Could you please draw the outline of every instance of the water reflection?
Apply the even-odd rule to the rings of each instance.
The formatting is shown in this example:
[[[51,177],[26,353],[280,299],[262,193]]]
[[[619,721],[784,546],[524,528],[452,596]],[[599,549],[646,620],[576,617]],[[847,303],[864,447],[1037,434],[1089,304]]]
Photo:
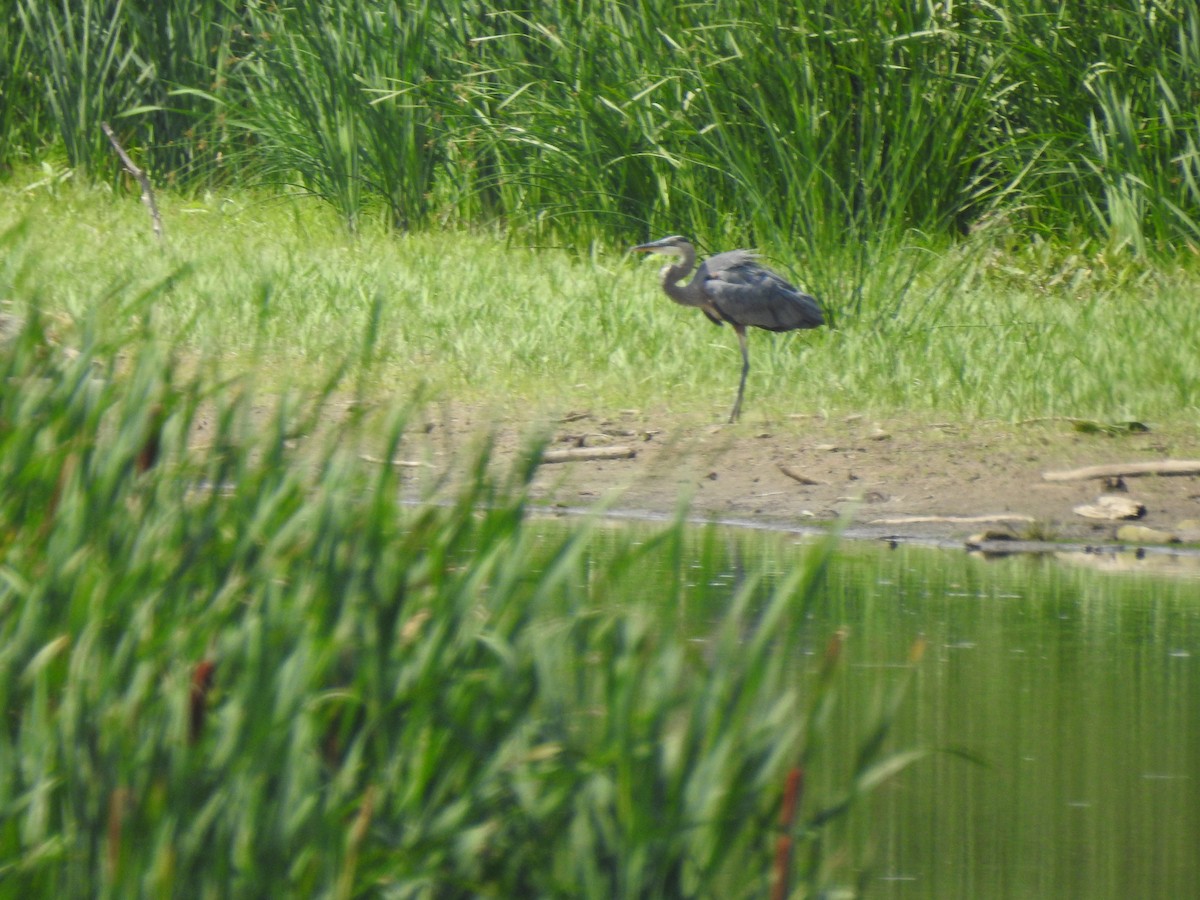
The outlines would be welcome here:
[[[860,850],[872,897],[1200,898],[1200,586],[1194,581],[1095,571],[1048,558],[973,559],[965,555],[901,545],[893,550],[846,543],[829,568],[820,604],[787,640],[800,665],[809,665],[833,630],[845,626],[851,633],[841,728],[844,747],[856,746],[861,710],[876,702],[887,667],[902,664],[913,642],[923,637],[930,645],[890,744],[896,748],[923,745],[964,748],[988,761],[976,766],[950,755],[934,755],[879,791],[846,828]],[[719,604],[747,584],[747,573],[768,573],[750,587],[767,592],[811,549],[793,537],[701,527],[677,553],[707,591],[674,600],[698,633],[717,613],[705,604]]]
[[[903,547],[896,555],[848,549],[830,575],[829,605],[820,614],[830,626],[850,621],[860,640],[896,657],[918,632],[940,651],[928,654],[896,743],[962,745],[990,760],[987,769],[941,755],[912,771],[875,801],[874,816],[858,825],[877,842],[878,895],[888,897],[1200,897],[1200,673],[1191,655],[1200,647],[1200,589],[1192,582],[1093,574],[1042,561],[1017,559],[988,564],[945,553]]]

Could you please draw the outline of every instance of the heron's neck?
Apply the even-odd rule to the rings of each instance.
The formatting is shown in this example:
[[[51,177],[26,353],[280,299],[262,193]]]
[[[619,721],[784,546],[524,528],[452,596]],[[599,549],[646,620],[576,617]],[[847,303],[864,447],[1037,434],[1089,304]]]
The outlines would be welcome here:
[[[680,304],[690,306],[695,306],[700,304],[702,300],[693,289],[695,285],[695,279],[685,285],[680,283],[692,271],[695,260],[695,253],[693,247],[687,246],[682,249],[681,255],[678,261],[663,268],[660,274],[662,288],[671,299]]]

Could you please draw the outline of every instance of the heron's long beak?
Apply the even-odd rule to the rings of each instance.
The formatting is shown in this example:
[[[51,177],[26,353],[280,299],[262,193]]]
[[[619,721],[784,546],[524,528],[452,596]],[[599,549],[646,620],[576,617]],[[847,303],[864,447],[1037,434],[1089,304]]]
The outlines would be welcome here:
[[[672,236],[641,244],[631,248],[629,252],[655,253],[682,256],[683,252],[680,245],[685,242],[678,236]]]

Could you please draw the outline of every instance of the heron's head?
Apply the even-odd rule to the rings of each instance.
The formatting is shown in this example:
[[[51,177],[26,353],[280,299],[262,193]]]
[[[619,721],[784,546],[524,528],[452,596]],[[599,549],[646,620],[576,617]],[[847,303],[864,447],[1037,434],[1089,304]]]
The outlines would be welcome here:
[[[630,252],[636,252],[655,253],[673,255],[682,257],[692,250],[692,245],[685,237],[674,235],[659,240],[632,247]]]

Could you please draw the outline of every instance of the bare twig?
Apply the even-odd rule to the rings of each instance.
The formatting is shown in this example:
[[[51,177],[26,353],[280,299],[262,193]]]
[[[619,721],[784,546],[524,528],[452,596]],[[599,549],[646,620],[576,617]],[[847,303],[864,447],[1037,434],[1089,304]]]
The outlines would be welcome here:
[[[153,230],[161,246],[165,244],[165,233],[150,181],[145,171],[135,164],[120,143],[113,130],[107,122],[102,122],[101,127],[120,158],[124,166],[139,183],[142,190],[141,199],[149,211],[152,221]]]
[[[634,458],[636,454],[636,449],[625,446],[611,446],[607,447],[585,448],[546,451],[542,458],[542,463],[559,463],[580,461],[625,459]]]
[[[1044,472],[1042,478],[1048,481],[1069,481],[1142,475],[1200,475],[1200,460],[1165,460],[1156,462],[1124,463],[1097,465],[1071,470]]]
[[[818,485],[823,483],[805,475],[796,469],[785,464],[778,464],[778,468],[783,474],[804,485]]]

